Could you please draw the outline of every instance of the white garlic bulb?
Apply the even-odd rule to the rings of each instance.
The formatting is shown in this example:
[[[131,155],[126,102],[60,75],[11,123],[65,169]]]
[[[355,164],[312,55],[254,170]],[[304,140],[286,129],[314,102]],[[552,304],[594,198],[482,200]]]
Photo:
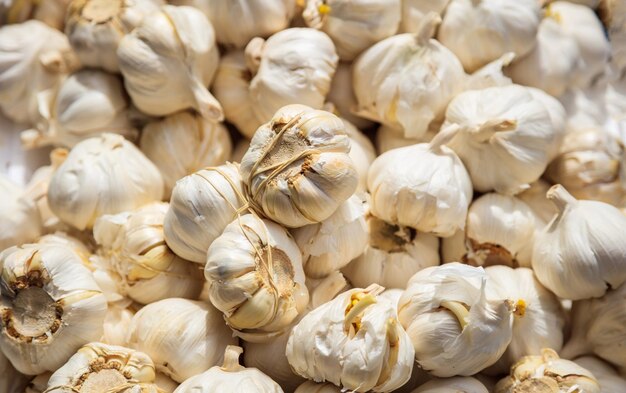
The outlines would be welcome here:
[[[450,0],[402,0],[400,32],[417,33],[422,25],[426,17],[429,13],[433,12],[441,16],[450,2]]]
[[[553,349],[544,349],[541,355],[526,356],[520,359],[511,369],[511,374],[498,382],[493,392],[497,393],[542,392],[566,393],[568,392],[601,393],[599,383],[591,372],[571,361],[559,358],[558,354]]]
[[[427,382],[412,392],[413,393],[487,393],[489,392],[485,386],[481,382],[474,378],[470,377],[451,377],[453,378],[438,379]]]
[[[139,25],[147,15],[158,12],[164,0],[117,0],[113,1],[101,0],[75,0],[70,3],[66,18],[65,32],[76,54],[84,66],[101,68],[109,72],[119,72],[118,58],[116,52],[121,39]]]
[[[24,388],[27,386],[29,378],[16,370],[8,359],[0,351],[0,372],[3,377],[0,381],[0,391],[9,393],[18,392],[24,392]]]
[[[287,357],[294,371],[303,376],[319,382],[329,381],[340,387],[358,392],[365,392],[371,390],[378,392],[388,392],[400,387],[409,380],[414,362],[414,352],[407,334],[398,322],[394,304],[386,298],[378,296],[384,288],[374,284],[366,289],[353,289],[339,295],[334,299],[318,307],[305,316],[292,330],[286,349]]]
[[[348,121],[342,118],[346,132],[350,139],[350,149],[349,156],[353,163],[357,172],[359,179],[359,181],[356,192],[367,192],[367,178],[370,166],[377,156],[373,145],[369,138]]]
[[[164,5],[159,12],[146,15],[140,25],[120,41],[117,53],[120,69],[124,79],[126,89],[136,107],[147,114],[155,116],[162,116],[186,109],[193,108],[208,120],[218,121],[223,119],[222,109],[219,102],[211,94],[207,88],[214,76],[218,66],[219,56],[212,25],[200,11],[192,7]]]
[[[311,108],[303,105],[288,105],[276,112],[270,121],[258,129],[253,138],[249,149],[242,159],[240,170],[250,204],[259,213],[287,227],[297,227],[320,222],[331,216],[341,204],[353,194],[357,187],[358,177],[355,167],[348,154],[350,147],[350,140],[346,133],[343,121],[331,113]]]
[[[317,383],[310,380],[298,386],[294,393],[341,393],[342,389],[338,387],[331,383]]]
[[[543,90],[531,87],[527,87],[528,91],[534,99],[540,102],[548,112],[552,123],[552,131],[555,135],[555,141],[549,145],[551,148],[549,154],[550,159],[554,158],[559,154],[559,150],[567,134],[567,127],[566,127],[568,119],[567,113],[563,105],[555,98],[544,91]]]
[[[69,4],[71,0],[52,0],[48,1],[30,0],[4,0],[0,5],[0,25],[22,23],[30,19],[35,19],[40,21],[51,27],[62,31],[64,24],[64,18]]]
[[[457,375],[466,376],[472,375],[495,363],[505,351],[512,338],[513,313],[516,307],[512,301],[507,299],[492,299],[487,297],[486,284],[488,277],[483,269],[457,263],[451,263],[436,267],[429,267],[418,272],[409,280],[406,290],[400,299],[398,306],[399,319],[409,335],[413,344],[417,363],[431,374],[440,377],[448,377]]]
[[[479,90],[491,87],[511,85],[513,83],[511,79],[504,74],[504,68],[512,63],[516,53],[508,52],[498,58],[480,68],[467,77],[466,82],[466,90]]]
[[[368,188],[371,194],[371,208],[372,214],[388,223],[411,227],[424,232],[431,232],[440,236],[451,236],[457,229],[464,229],[468,206],[472,198],[472,184],[467,171],[458,156],[449,148],[445,146],[459,129],[453,126],[440,132],[431,142],[391,150],[381,155],[372,163],[368,176]]]
[[[513,52],[519,57],[524,56],[533,48],[541,17],[540,3],[535,0],[504,1],[496,0],[452,0],[447,8],[437,36],[438,40],[458,56],[466,71],[471,72],[498,58],[507,52]]]
[[[542,102],[534,97],[526,88],[516,85],[511,85],[464,92],[458,95],[447,108],[444,129],[457,125],[460,129],[448,144],[459,156],[467,168],[475,190],[483,192],[492,190],[504,194],[516,194],[528,187],[528,184],[538,179],[545,169],[557,142],[550,115]]]
[[[131,308],[121,304],[116,303],[109,303],[103,325],[104,332],[99,341],[106,344],[113,345],[125,345],[126,339],[126,334],[130,328],[131,322],[134,315],[135,314]]]
[[[576,200],[562,185],[555,185],[548,191],[547,196],[559,210],[558,214],[535,239],[532,261],[532,266],[539,281],[558,296],[567,299],[575,300],[602,296],[608,288],[616,288],[626,281],[626,245],[622,236],[626,231],[626,218],[617,208],[602,202],[582,200]]]
[[[596,83],[584,88],[574,87],[570,87],[558,98],[564,107],[567,113],[566,126],[568,132],[576,132],[591,128],[597,128],[601,125],[605,125],[610,119],[609,109],[610,105],[609,95],[610,87],[606,79],[599,79]]]
[[[202,169],[177,181],[172,192],[169,208],[166,214],[164,224],[164,233],[167,244],[175,253],[185,259],[205,265],[208,248],[216,238],[221,235],[225,227],[235,219],[239,213],[245,213],[245,199],[238,164],[227,163],[217,167]]]
[[[215,239],[209,248],[205,268],[205,277],[210,284],[209,295],[212,304],[224,313],[227,323],[237,334],[247,340],[264,340],[285,329],[305,308],[309,298],[302,266],[301,251],[287,230],[273,222],[261,219],[251,213],[237,218],[225,228],[223,233]]]
[[[401,131],[385,125],[381,125],[377,130],[375,140],[377,153],[382,154],[393,149],[414,145],[420,143],[427,143],[431,141],[437,133],[439,131],[429,130],[425,136],[420,138],[406,138]]]
[[[0,327],[0,346],[4,354],[20,372],[31,375],[58,369],[79,348],[86,343],[99,339],[103,330],[103,322],[106,311],[106,299],[94,280],[91,273],[82,263],[79,257],[69,248],[61,246],[32,244],[9,248],[0,253],[2,300],[0,311],[3,321]]]
[[[159,168],[165,184],[164,197],[169,197],[176,181],[205,167],[224,164],[231,154],[232,144],[226,128],[223,124],[210,122],[197,114],[186,112],[180,112],[160,120],[149,123],[143,129],[139,145],[143,153]]]
[[[221,362],[226,346],[237,342],[224,322],[221,313],[209,304],[203,302],[177,298],[172,298],[158,301],[145,306],[134,315],[127,333],[127,345],[132,348],[144,352],[150,356],[156,365],[156,370],[180,383],[196,375]]]
[[[527,206],[531,208],[535,216],[536,222],[542,227],[549,223],[558,212],[558,210],[555,205],[546,198],[546,194],[551,185],[544,180],[540,179],[530,184],[529,188],[515,196],[519,199],[526,203]]]
[[[446,107],[450,101],[458,92],[462,91],[466,76],[460,62],[455,55],[437,41],[431,38],[440,18],[430,13],[418,34],[401,34],[385,39],[366,50],[355,62],[353,68],[354,89],[358,104],[356,114],[402,130],[406,138],[421,138],[427,132],[430,123],[443,118]]]
[[[577,364],[593,373],[594,377],[596,377],[599,383],[601,393],[620,393],[626,391],[626,379],[620,376],[614,368],[608,364],[597,358],[592,356],[586,356],[584,357],[577,358],[573,361]]]
[[[155,365],[147,354],[120,346],[115,346],[94,342],[86,345],[81,348],[61,367],[53,373],[49,380],[46,392],[55,393],[61,393],[69,391],[110,391],[129,392],[158,393],[158,387],[154,384],[155,376]]]
[[[113,214],[133,209],[150,202],[161,200],[163,192],[163,181],[157,168],[131,143],[119,135],[104,133],[97,137],[87,139],[77,144],[70,152],[67,158],[53,175],[48,190],[48,203],[52,212],[64,222],[81,230],[92,227],[99,216],[103,214]]]
[[[215,393],[227,391],[232,392],[261,393],[283,393],[281,387],[269,377],[255,368],[246,368],[240,365],[238,359],[242,352],[242,348],[237,346],[228,346],[223,354],[224,361],[222,366],[215,366],[204,372],[188,379],[179,386],[174,393],[191,393],[201,391],[204,393]]]
[[[338,115],[360,129],[365,129],[374,125],[374,122],[351,113],[356,108],[357,103],[353,88],[353,82],[352,63],[343,62],[339,62],[331,83],[330,89],[327,95],[327,102],[333,104],[335,112],[338,112]]]
[[[15,184],[2,174],[0,174],[0,228],[4,228],[0,232],[0,251],[12,246],[35,241],[42,233],[42,225],[37,204],[21,187]]]

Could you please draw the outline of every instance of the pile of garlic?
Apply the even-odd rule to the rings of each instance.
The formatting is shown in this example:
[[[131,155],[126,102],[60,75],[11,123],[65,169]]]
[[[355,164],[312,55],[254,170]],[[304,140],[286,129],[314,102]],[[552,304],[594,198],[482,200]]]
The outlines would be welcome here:
[[[0,0],[0,393],[343,393],[625,393],[626,385],[626,0]]]

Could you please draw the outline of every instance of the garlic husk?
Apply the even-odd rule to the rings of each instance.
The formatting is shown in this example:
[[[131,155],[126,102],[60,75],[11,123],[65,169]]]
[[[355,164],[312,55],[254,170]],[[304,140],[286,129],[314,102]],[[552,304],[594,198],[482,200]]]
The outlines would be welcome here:
[[[511,79],[504,74],[504,67],[509,66],[516,56],[514,52],[507,52],[498,58],[485,65],[474,72],[466,79],[465,90],[479,90],[491,87],[502,86],[506,86],[513,83]]]
[[[553,349],[543,349],[541,355],[524,356],[511,369],[511,375],[502,379],[497,384],[494,391],[496,393],[539,392],[552,392],[556,393],[567,392],[601,393],[599,383],[591,372],[571,361],[559,358],[558,354]]]
[[[179,256],[190,261],[205,265],[207,254],[210,245],[237,216],[238,212],[245,213],[244,205],[245,201],[238,164],[227,163],[221,166],[202,169],[177,181],[172,192],[169,208],[166,214],[164,224],[164,236],[168,246]]]
[[[95,342],[84,345],[60,368],[53,373],[48,382],[47,392],[53,392],[58,393],[70,391],[112,391],[127,392],[158,393],[158,387],[154,385],[155,375],[155,365],[147,354],[120,346],[115,346]]]
[[[100,71],[87,69],[76,72],[63,81],[57,91],[44,92],[39,95],[39,118],[34,128],[21,133],[21,139],[26,149],[50,144],[71,147],[83,140],[107,132],[123,135],[131,141],[137,138],[138,132],[131,123],[128,114],[128,100],[125,95],[121,79],[117,76]]]
[[[0,346],[2,351],[18,371],[31,375],[58,369],[79,348],[84,344],[100,338],[103,330],[103,322],[107,308],[106,299],[94,280],[91,273],[83,264],[77,254],[67,247],[42,244],[31,244],[6,249],[0,255],[2,299],[0,306],[0,313],[3,321],[0,333]]]
[[[485,386],[481,382],[474,378],[470,377],[451,377],[453,378],[438,379],[427,382],[411,393],[487,393],[489,392]]]
[[[350,139],[346,132],[344,122],[333,114],[301,105],[288,105],[277,111],[270,121],[258,129],[253,138],[249,149],[242,159],[240,171],[249,201],[254,210],[284,226],[293,228],[320,222],[331,216],[341,204],[353,194],[358,185],[358,174],[352,161],[348,154],[350,149]]]
[[[129,331],[132,319],[135,313],[131,308],[126,306],[115,303],[109,303],[103,326],[104,331],[102,336],[99,341],[105,344],[112,345],[125,345],[126,339],[126,333]]]
[[[401,131],[385,125],[381,125],[377,131],[375,140],[377,153],[382,154],[393,149],[414,145],[420,143],[427,143],[431,141],[438,132],[434,130],[429,130],[422,138],[406,138]]]
[[[5,0],[0,6],[0,25],[22,23],[30,19],[35,19],[44,23],[49,26],[58,30],[63,30],[65,13],[71,0],[52,0],[48,1],[28,0]]]
[[[418,272],[409,280],[406,290],[399,301],[398,310],[399,319],[412,341],[415,351],[415,359],[420,366],[434,376],[447,377],[458,375],[470,376],[495,363],[505,351],[512,338],[513,313],[515,309],[514,303],[507,299],[491,299],[487,297],[486,284],[489,278],[483,269],[457,263],[451,263],[436,267],[429,267]]]
[[[0,381],[0,391],[8,393],[14,393],[23,392],[28,383],[29,378],[26,376],[20,373],[14,368],[9,360],[0,352],[0,371],[2,378]]]
[[[32,124],[37,120],[38,94],[57,86],[69,72],[78,67],[78,63],[64,34],[36,20],[30,20],[23,23],[4,26],[0,31],[0,108],[8,118],[19,123]],[[43,41],[40,37],[47,37]]]
[[[307,0],[302,16],[306,24],[310,27],[318,29],[328,34],[335,44],[340,58],[344,61],[349,61],[353,59],[366,49],[385,38],[394,35],[398,29],[401,17],[401,0]]]
[[[558,141],[549,112],[542,101],[538,99],[526,88],[518,85],[510,85],[460,93],[448,106],[443,130],[457,125],[460,129],[447,145],[460,156],[469,173],[475,190],[482,192],[493,190],[503,194],[516,194],[527,188],[529,183],[537,180],[545,169]]]
[[[544,180],[540,179],[530,184],[529,188],[515,196],[527,204],[531,209],[535,215],[538,224],[542,227],[551,221],[554,216],[558,213],[558,209],[546,198],[546,194],[551,185]]]
[[[489,278],[487,285],[488,297],[510,299],[516,302],[517,309],[514,314],[512,339],[507,349],[500,359],[488,370],[490,374],[496,373],[506,373],[514,363],[522,357],[528,355],[540,355],[543,348],[551,348],[559,352],[563,344],[563,330],[565,323],[565,316],[558,298],[552,293],[541,285],[534,276],[532,270],[528,268],[513,269],[506,266],[489,266],[485,270]]]
[[[378,392],[388,392],[400,387],[409,380],[414,362],[413,358],[414,354],[409,338],[398,322],[395,305],[388,299],[378,296],[384,289],[378,285],[374,284],[366,289],[356,288],[340,294],[334,299],[318,307],[305,316],[292,330],[286,349],[287,357],[294,371],[303,376],[320,382],[329,381],[338,386],[358,392],[365,392],[371,390]]]
[[[224,229],[223,233],[215,239],[209,248],[205,268],[205,277],[210,284],[209,293],[211,303],[224,314],[225,320],[235,333],[247,340],[265,340],[285,329],[305,308],[309,298],[302,266],[301,251],[287,230],[275,223],[268,220],[263,220],[252,214],[247,214],[238,217]]]
[[[562,185],[555,185],[548,191],[547,196],[560,211],[535,239],[532,260],[532,266],[539,281],[558,296],[567,299],[576,300],[602,296],[610,288],[616,288],[626,281],[626,245],[621,234],[626,233],[626,217],[617,208],[602,202],[582,200],[576,200]]]
[[[159,202],[146,205],[136,210],[112,215],[103,215],[97,219],[93,231],[95,239],[99,246],[99,252],[108,262],[121,278],[122,292],[134,301],[145,304],[168,298],[197,298],[201,291],[204,280],[199,266],[176,255],[165,243],[163,229],[164,218],[169,207],[168,203]]]
[[[333,104],[334,108],[338,115],[348,121],[359,129],[365,129],[374,125],[375,123],[367,119],[358,116],[352,113],[357,104],[353,89],[353,82],[352,63],[343,62],[339,62],[331,83],[330,89],[327,95],[327,102]]]
[[[458,129],[454,128],[441,131],[430,143],[423,143],[391,150],[381,155],[372,163],[368,176],[368,188],[371,194],[371,211],[373,215],[391,224],[411,227],[423,232],[430,232],[439,236],[451,236],[457,229],[464,229],[468,206],[472,198],[472,184],[467,171],[456,153],[443,144],[447,143]]]
[[[418,138],[424,136],[428,129],[430,123],[443,118],[445,109],[452,98],[462,90],[466,76],[460,62],[455,55],[437,41],[431,38],[440,18],[433,14],[429,14],[418,34],[401,34],[390,37],[367,49],[353,64],[353,85],[358,104],[356,114],[401,130],[406,138]]]
[[[433,12],[441,16],[450,2],[450,0],[402,0],[400,32],[409,33],[417,33],[422,25],[427,15],[431,12]]]
[[[4,228],[0,232],[0,251],[12,246],[35,241],[42,233],[42,224],[36,202],[21,187],[14,183],[1,173],[0,176],[0,228]]]
[[[620,393],[626,391],[626,379],[620,376],[612,366],[593,356],[586,356],[574,359],[575,363],[588,370],[596,377],[600,385],[600,389],[601,393]]]
[[[120,135],[105,133],[97,137],[87,139],[77,144],[70,152],[67,158],[55,172],[48,187],[48,203],[52,212],[64,222],[80,230],[93,227],[96,219],[102,214],[113,214],[133,209],[150,202],[161,200],[163,192],[163,181],[157,168],[143,154],[139,149]]]
[[[225,324],[220,312],[210,305],[204,302],[178,298],[171,298],[158,301],[145,306],[134,315],[127,333],[127,345],[132,348],[144,352],[150,356],[156,365],[156,370],[180,383],[196,375],[221,362],[223,358],[223,352],[227,345],[236,344],[238,340],[233,337],[230,330]]]
[[[223,124],[210,122],[197,114],[186,112],[181,112],[150,123],[143,128],[139,145],[143,153],[159,168],[165,184],[164,197],[169,198],[176,181],[205,167],[224,164],[231,154],[232,144],[226,128]]]
[[[346,132],[350,139],[350,149],[349,156],[353,163],[358,174],[359,180],[356,192],[367,192],[367,177],[369,168],[377,155],[373,145],[369,138],[348,121],[344,119],[342,119],[344,123]]]
[[[72,235],[79,235],[75,233],[70,234],[63,232],[56,232],[48,234],[42,236],[37,240],[37,244],[46,245],[62,246],[70,250],[79,258],[81,263],[91,271],[94,271],[95,267],[91,260],[92,252],[91,244],[80,238]],[[103,288],[100,289],[104,292]]]
[[[294,393],[341,393],[342,389],[338,387],[331,383],[318,383],[314,381],[309,380],[298,386]]]
[[[165,116],[181,110],[193,108],[205,118],[212,121],[219,121],[224,118],[220,103],[211,94],[207,88],[213,79],[219,63],[219,56],[212,25],[200,11],[192,7],[165,5],[157,12],[145,16],[139,26],[121,40],[117,52],[120,69],[124,79],[126,89],[136,107],[147,114],[155,116]]]

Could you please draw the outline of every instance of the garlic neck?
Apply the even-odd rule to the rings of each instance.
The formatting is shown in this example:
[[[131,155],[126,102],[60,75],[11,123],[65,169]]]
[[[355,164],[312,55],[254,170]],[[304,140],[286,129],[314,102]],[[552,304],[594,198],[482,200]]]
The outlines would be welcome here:
[[[559,213],[563,213],[567,208],[567,207],[575,204],[578,202],[561,184],[556,184],[550,188],[546,194],[546,197],[558,208]]]
[[[429,12],[425,17],[415,37],[418,45],[423,46],[430,44],[430,39],[434,36],[437,28],[441,22],[441,17],[437,13],[433,12]]]
[[[227,345],[224,356],[224,360],[223,364],[221,368],[223,371],[230,372],[236,372],[240,371],[245,368],[239,364],[239,356],[242,354],[243,350],[240,346]]]
[[[513,119],[492,119],[470,130],[473,137],[475,139],[479,142],[486,142],[494,135],[499,132],[510,131],[514,130],[517,126],[517,121]]]
[[[433,152],[437,152],[441,151],[441,147],[446,144],[450,142],[456,135],[460,131],[460,126],[457,124],[452,124],[447,127],[443,129],[433,138],[429,144],[429,151]]]

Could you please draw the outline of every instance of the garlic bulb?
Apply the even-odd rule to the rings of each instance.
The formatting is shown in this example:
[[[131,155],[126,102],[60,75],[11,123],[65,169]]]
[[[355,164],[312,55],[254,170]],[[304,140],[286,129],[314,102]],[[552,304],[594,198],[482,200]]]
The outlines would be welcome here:
[[[564,393],[568,392],[601,393],[599,384],[591,372],[571,361],[559,358],[558,354],[553,349],[543,349],[541,355],[527,356],[520,359],[511,369],[511,375],[499,381],[495,388],[495,393],[540,392]]]
[[[434,14],[430,14],[417,34],[401,34],[385,39],[366,50],[355,62],[353,67],[354,89],[358,104],[356,114],[402,130],[406,138],[418,138],[424,136],[428,129],[430,123],[442,118],[447,105],[456,94],[461,91],[466,77],[461,64],[454,54],[438,42],[431,38],[440,18]]]
[[[105,133],[99,136],[87,139],[79,143],[72,149],[67,158],[53,175],[48,190],[48,203],[52,212],[65,222],[81,230],[92,227],[99,216],[103,214],[112,214],[133,209],[150,202],[160,200],[163,193],[163,181],[157,168],[132,144],[119,135]]]
[[[365,129],[374,125],[374,122],[353,114],[352,111],[356,107],[357,103],[353,88],[353,82],[352,63],[339,62],[331,83],[330,89],[327,95],[327,102],[332,104],[338,115],[360,129]]]
[[[34,130],[23,131],[21,135],[22,143],[28,148],[36,147],[49,144],[62,145],[70,147],[87,138],[97,136],[103,132],[117,133],[125,136],[131,140],[136,139],[138,133],[131,123],[127,113],[128,109],[128,104],[121,81],[118,77],[101,71],[88,69],[76,72],[62,82],[57,92],[42,95],[39,111],[40,118]]]
[[[431,131],[429,130],[425,136],[420,138],[405,138],[401,130],[397,130],[391,127],[385,125],[381,125],[376,132],[376,149],[379,154],[382,154],[393,149],[414,145],[420,143],[427,143],[431,141],[437,133],[436,131]]]
[[[281,387],[269,377],[255,368],[245,368],[239,364],[238,359],[242,352],[242,348],[237,346],[227,346],[224,355],[224,361],[221,367],[215,366],[206,371],[191,378],[182,383],[175,391],[175,393],[191,393],[200,391],[204,393],[233,392],[260,393],[283,393]]]
[[[164,218],[169,207],[167,203],[158,202],[146,205],[133,211],[99,217],[94,226],[93,232],[96,241],[100,247],[100,252],[121,278],[122,292],[135,301],[145,304],[168,298],[178,297],[185,298],[197,298],[204,282],[200,268],[193,263],[183,259],[173,253],[164,241],[163,226]]]
[[[543,90],[531,87],[527,87],[527,90],[535,100],[539,101],[547,110],[551,120],[552,126],[552,130],[555,135],[555,141],[550,145],[551,149],[549,153],[550,159],[554,159],[559,153],[559,150],[566,136],[567,131],[566,124],[568,120],[567,112],[562,104],[557,99],[543,91]]]
[[[408,335],[398,323],[395,306],[386,298],[378,296],[384,289],[378,285],[374,284],[366,289],[353,289],[341,294],[334,299],[318,307],[305,316],[292,330],[287,346],[286,353],[293,370],[302,376],[320,382],[328,381],[338,386],[357,392],[388,392],[400,387],[409,380],[413,366],[414,353]]]
[[[53,373],[49,380],[46,392],[55,393],[83,391],[108,391],[131,392],[158,393],[158,387],[154,384],[155,376],[155,366],[149,356],[144,353],[123,347],[94,342],[86,345],[81,348],[60,368]]]
[[[4,26],[0,31],[0,108],[8,118],[16,122],[31,124],[37,119],[38,99],[38,94],[58,85],[65,76],[78,66],[77,62],[65,35],[39,21],[31,20],[22,23]]]
[[[0,381],[0,391],[8,393],[19,392],[24,392],[24,389],[28,383],[28,377],[20,373],[15,369],[7,358],[0,351],[0,375],[2,375],[2,379]]]
[[[451,236],[457,229],[464,229],[468,206],[472,198],[472,185],[469,175],[460,159],[450,148],[443,146],[459,130],[455,127],[441,131],[431,142],[391,150],[381,155],[372,163],[368,176],[368,188],[371,194],[371,210],[373,215],[391,224],[406,226],[425,232],[431,232],[440,236]]]
[[[309,278],[320,278],[340,269],[362,253],[367,243],[367,230],[364,201],[358,195],[354,195],[346,201],[327,219],[319,223],[305,226],[292,231],[295,240],[303,255],[303,261],[304,271]]]
[[[467,72],[472,72],[508,52],[513,52],[519,57],[524,56],[534,47],[541,16],[540,3],[535,0],[504,1],[496,0],[451,0],[446,10],[437,38],[459,58]]]
[[[238,213],[245,213],[243,191],[238,164],[227,163],[217,167],[202,169],[177,181],[172,193],[169,208],[164,219],[164,236],[168,246],[179,256],[190,261],[205,265],[207,256],[207,251],[214,240],[223,232],[224,228],[236,218]]]
[[[342,389],[330,383],[317,383],[310,380],[298,386],[294,393],[341,393]]]
[[[30,242],[35,240],[42,234],[42,226],[37,205],[33,199],[18,186],[12,182],[4,175],[0,174],[0,228],[4,228],[0,231],[0,251],[12,246]]]
[[[166,375],[179,383],[206,370],[222,361],[223,352],[227,345],[236,343],[237,339],[232,336],[230,329],[225,325],[220,312],[210,305],[203,302],[177,298],[171,298],[158,301],[145,306],[134,315],[127,333],[127,345],[137,350],[144,352],[150,356],[156,365],[156,370]]]
[[[615,369],[608,364],[592,356],[585,356],[574,360],[575,363],[588,370],[596,377],[600,385],[600,389],[601,393],[620,393],[626,391],[626,379],[620,376]]]
[[[31,0],[4,0],[0,5],[0,25],[19,23],[23,23],[29,19],[35,19],[40,21],[51,27],[59,30],[63,30],[65,13],[71,0],[51,0],[47,1]]]
[[[164,5],[159,12],[147,15],[136,29],[122,38],[117,51],[119,67],[124,78],[126,89],[136,107],[147,114],[155,116],[165,116],[181,110],[193,108],[205,118],[212,121],[219,121],[223,119],[222,109],[219,102],[209,92],[207,87],[211,82],[218,67],[219,55],[215,42],[215,35],[211,24],[199,10],[191,7]]]
[[[505,351],[512,338],[513,313],[517,308],[511,300],[487,298],[486,287],[488,277],[483,269],[457,263],[452,263],[436,267],[429,267],[418,272],[409,280],[406,290],[400,299],[398,307],[399,319],[412,341],[415,351],[415,357],[418,364],[433,375],[440,377],[448,377],[458,375],[467,376],[472,375],[495,363]]]
[[[363,51],[379,41],[395,34],[398,29],[401,17],[401,0],[307,0],[302,16],[305,22],[309,26],[323,31],[330,36],[337,48],[337,53],[342,60],[349,61],[353,59]]]
[[[550,185],[545,181],[540,179],[535,182],[531,183],[529,188],[515,196],[527,204],[534,213],[537,224],[544,226],[551,221],[551,220],[558,212],[557,208],[546,198],[546,194],[550,187]]]
[[[302,267],[302,257],[298,246],[286,229],[268,220],[263,220],[252,214],[247,214],[237,218],[225,228],[223,233],[213,241],[208,251],[205,273],[205,277],[210,284],[209,293],[211,304],[224,313],[227,324],[240,336],[247,340],[259,339],[263,340],[283,330],[304,310],[309,299]]]
[[[470,377],[452,377],[454,378],[438,379],[430,381],[422,385],[417,389],[411,393],[487,393],[489,392],[485,386],[481,382],[474,378]]]
[[[507,52],[495,60],[485,65],[468,76],[466,80],[466,90],[479,90],[491,87],[504,86],[512,84],[512,80],[504,74],[504,68],[512,63],[516,53],[511,52]]]
[[[602,296],[608,288],[616,288],[626,281],[626,246],[621,235],[626,232],[626,217],[616,208],[604,202],[577,200],[561,185],[555,185],[548,191],[547,196],[559,210],[558,214],[535,239],[532,261],[532,266],[539,281],[559,297],[575,300]]]
[[[522,266],[531,267],[531,261],[534,233],[539,227],[543,227],[544,223],[537,221],[531,208],[518,198],[494,193],[487,193],[476,199],[469,208],[465,230],[457,232],[454,236],[443,239],[442,254],[445,262],[459,261],[474,266],[506,265],[512,267]]]
[[[232,146],[226,127],[222,124],[210,122],[198,115],[188,112],[181,112],[157,121],[151,122],[143,128],[141,139],[139,144],[142,151],[159,169],[164,180],[165,186],[164,197],[169,197],[176,181],[205,167],[224,164],[231,154]]]
[[[516,194],[528,187],[528,184],[538,179],[545,169],[557,142],[550,114],[542,102],[534,97],[526,88],[516,85],[512,85],[465,92],[458,95],[447,108],[444,129],[457,125],[460,129],[448,144],[459,156],[467,168],[475,190],[482,192],[493,190],[503,194]]]
[[[67,247],[51,245],[40,245],[35,244],[9,248],[0,253],[0,265],[2,269],[0,281],[2,300],[0,307],[0,314],[3,322],[0,326],[0,346],[4,354],[19,372],[30,375],[56,370],[83,344],[100,338],[106,310],[106,299],[93,279],[89,270],[83,266],[79,257]]]
[[[126,334],[130,328],[131,323],[134,313],[129,307],[125,307],[115,303],[109,303],[103,326],[104,330],[102,337],[99,341],[109,345],[125,345],[126,339]]]
[[[450,0],[402,0],[400,32],[417,33],[422,25],[427,15],[431,12],[433,12],[441,16],[450,2]]]
[[[350,139],[350,149],[349,156],[353,163],[358,174],[359,180],[356,192],[367,192],[367,179],[369,168],[377,155],[374,146],[367,136],[360,131],[352,124],[348,121],[342,118],[346,132]]]
[[[349,156],[350,144],[343,121],[330,113],[301,105],[288,105],[277,111],[269,122],[260,127],[255,134],[248,151],[242,159],[240,171],[249,200],[254,210],[284,226],[291,227],[299,227],[320,222],[331,216],[341,204],[353,194],[357,186],[358,176],[353,163]]]

